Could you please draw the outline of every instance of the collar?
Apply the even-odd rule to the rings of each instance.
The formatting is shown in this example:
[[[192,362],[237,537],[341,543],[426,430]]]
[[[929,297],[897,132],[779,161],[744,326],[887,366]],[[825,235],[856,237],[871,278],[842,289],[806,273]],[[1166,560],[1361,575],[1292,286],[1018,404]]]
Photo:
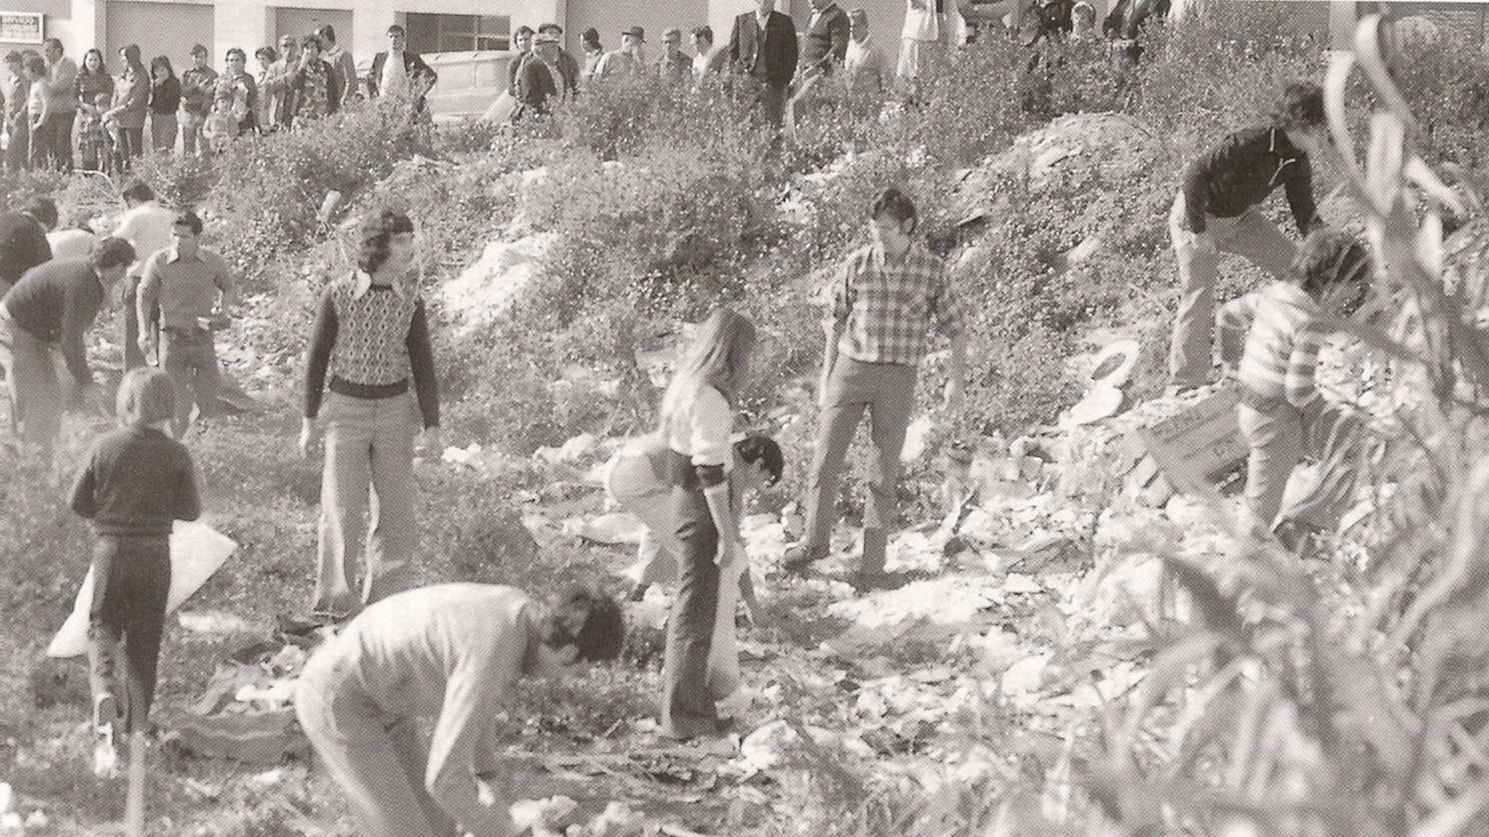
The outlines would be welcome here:
[[[371,275],[364,271],[358,270],[354,273],[353,298],[359,300],[369,293],[374,284]],[[398,284],[389,285],[392,293],[400,299],[404,297],[404,292]]]
[[[766,27],[772,13],[768,11],[763,17],[757,10],[755,17],[758,23],[762,29]]]
[[[912,240],[905,252],[898,258],[891,261],[881,245],[876,243],[871,246],[872,258],[876,268],[882,269],[887,265],[898,267],[907,264],[915,253],[918,246],[916,242]]]
[[[1304,152],[1292,143],[1284,129],[1274,127],[1269,130],[1269,153],[1287,159],[1296,159],[1303,156]]]
[[[166,259],[167,263],[174,263],[181,260],[184,257],[175,246],[171,246]],[[204,262],[205,260],[199,247],[196,253],[189,258],[196,261]]]

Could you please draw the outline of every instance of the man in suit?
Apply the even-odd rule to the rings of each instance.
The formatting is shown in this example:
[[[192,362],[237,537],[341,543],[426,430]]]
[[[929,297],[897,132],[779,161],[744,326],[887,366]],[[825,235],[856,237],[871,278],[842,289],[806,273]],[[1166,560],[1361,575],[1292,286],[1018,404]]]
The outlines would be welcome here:
[[[560,95],[560,74],[557,64],[559,52],[558,38],[554,35],[545,33],[536,36],[534,47],[521,66],[516,82],[516,93],[519,111],[513,119],[530,114],[547,114],[551,112],[550,101]]]
[[[762,110],[767,123],[778,131],[783,123],[787,89],[796,72],[798,60],[798,44],[794,23],[789,15],[774,10],[774,0],[757,0],[757,10],[739,15],[735,20],[730,40],[729,55],[735,73],[754,81],[756,90],[756,107]]]
[[[374,98],[381,96],[407,95],[413,100],[415,112],[422,112],[427,92],[434,86],[438,79],[437,73],[429,67],[418,53],[406,49],[406,32],[403,27],[395,24],[388,29],[389,50],[380,52],[375,55],[367,81],[370,96]],[[390,54],[395,57],[393,61],[389,61]]]
[[[822,80],[830,77],[834,69],[843,63],[850,39],[850,18],[834,0],[811,0],[813,12],[808,25],[800,66],[800,73],[790,105],[793,125],[801,107],[808,101]]]

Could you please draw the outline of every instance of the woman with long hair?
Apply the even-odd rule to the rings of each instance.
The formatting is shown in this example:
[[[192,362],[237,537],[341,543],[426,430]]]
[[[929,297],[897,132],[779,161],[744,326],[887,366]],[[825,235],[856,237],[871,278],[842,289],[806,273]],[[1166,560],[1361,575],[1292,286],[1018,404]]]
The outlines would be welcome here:
[[[151,135],[151,147],[156,154],[171,154],[177,141],[178,127],[177,111],[181,100],[181,85],[167,56],[156,56],[150,64],[151,85],[149,99]]]
[[[118,172],[126,172],[130,169],[132,160],[139,158],[143,151],[143,131],[148,111],[151,86],[149,71],[143,63],[139,46],[135,44],[130,44],[120,49],[119,53],[124,69],[115,87],[113,106],[105,115],[105,121],[117,126],[118,142],[115,152]]]
[[[97,105],[98,97],[103,94],[112,105],[115,83],[107,69],[103,53],[98,48],[88,49],[84,54],[74,85],[80,124],[86,122],[91,116],[101,124],[106,109],[100,109]],[[111,163],[111,159],[106,158],[97,162],[103,164]],[[102,164],[94,167],[102,168]],[[81,147],[78,154],[82,155]]]
[[[439,407],[434,363],[424,305],[413,269],[414,227],[408,216],[385,209],[371,215],[362,225],[357,271],[332,279],[321,298],[307,355],[305,395],[300,450],[308,457],[314,439],[324,389],[331,390],[325,404],[325,446],[317,578],[312,610],[321,618],[337,621],[404,587],[417,544],[416,491],[413,469],[414,439],[421,426],[429,433],[429,448],[438,450]],[[375,495],[369,528],[363,518],[369,507],[369,490]],[[359,569],[364,577],[359,592],[354,585]],[[365,537],[365,569],[361,565]]]
[[[729,492],[728,472],[733,465],[731,433],[740,390],[747,376],[756,341],[756,328],[748,318],[729,308],[720,308],[704,322],[663,396],[658,432],[668,449],[667,471],[676,509],[677,541],[681,546],[679,589],[669,618],[661,718],[663,735],[682,740],[720,732],[720,722],[715,703],[734,687],[714,681],[710,660],[725,580],[730,591],[736,588],[745,563]]]

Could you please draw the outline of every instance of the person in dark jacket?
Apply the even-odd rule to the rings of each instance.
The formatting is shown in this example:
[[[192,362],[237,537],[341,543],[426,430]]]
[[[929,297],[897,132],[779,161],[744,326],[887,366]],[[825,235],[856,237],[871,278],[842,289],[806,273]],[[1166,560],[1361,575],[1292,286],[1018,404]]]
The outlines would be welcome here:
[[[165,56],[156,56],[151,63],[151,74],[152,84],[149,97],[151,148],[157,154],[172,154],[178,134],[178,111],[182,97],[180,81],[175,74],[169,58]]]
[[[389,50],[376,53],[367,80],[370,97],[405,95],[411,97],[416,113],[423,110],[427,93],[438,82],[438,76],[418,53],[406,49],[406,33],[403,27],[395,24],[388,29]],[[389,55],[394,56],[394,61],[389,62]]]
[[[518,101],[519,115],[536,114],[548,114],[551,110],[551,101],[560,95],[560,72],[557,66],[559,47],[555,36],[544,34],[536,37],[534,47],[524,60],[516,81],[516,93]]]
[[[18,211],[0,214],[0,296],[9,290],[29,269],[52,259],[52,254],[46,235],[56,227],[58,215],[55,203],[49,198],[39,197],[33,199]]]
[[[581,70],[578,61],[562,47],[561,43],[563,31],[562,27],[555,23],[544,23],[538,27],[538,35],[550,35],[559,43],[559,47],[556,64],[561,80],[561,94],[565,99],[572,98],[577,95]]]
[[[101,240],[86,259],[51,261],[31,269],[0,299],[0,358],[23,441],[39,446],[48,460],[57,434],[64,406],[70,401],[93,402],[98,394],[87,359],[84,338],[115,287],[135,260],[134,248],[126,241],[112,237]],[[60,353],[74,382],[77,398],[68,398],[58,377],[55,357]]]
[[[788,110],[793,121],[798,118],[800,109],[811,100],[822,80],[831,77],[835,69],[843,64],[850,39],[851,25],[847,13],[833,0],[812,0],[813,12],[808,25],[799,67],[799,74]]]
[[[729,48],[730,61],[735,73],[754,82],[757,107],[771,127],[778,130],[783,124],[787,88],[795,75],[798,62],[798,44],[795,26],[790,16],[774,10],[774,0],[757,0],[757,10],[739,15],[734,22]]]
[[[75,481],[70,500],[72,511],[91,522],[96,536],[93,557],[94,598],[89,610],[88,653],[95,736],[94,769],[98,775],[108,777],[117,770],[116,732],[134,735],[134,745],[139,746],[153,700],[171,579],[170,537],[174,520],[196,521],[201,511],[196,469],[188,450],[163,432],[175,409],[175,392],[169,377],[154,368],[131,369],[120,385],[116,407],[121,427],[100,437]],[[115,659],[126,661],[127,676],[116,676]]]
[[[1109,38],[1125,44],[1123,53],[1130,63],[1137,63],[1143,51],[1138,39],[1151,21],[1162,22],[1170,12],[1170,0],[1117,0],[1104,20],[1102,26],[1103,33]]]
[[[1322,90],[1315,83],[1298,81],[1287,84],[1270,124],[1233,133],[1188,166],[1170,214],[1169,229],[1177,260],[1182,292],[1169,354],[1170,390],[1178,392],[1204,385],[1211,374],[1217,267],[1221,253],[1241,255],[1279,280],[1287,280],[1298,247],[1256,208],[1279,186],[1283,187],[1298,231],[1305,236],[1320,222],[1314,202],[1310,153],[1328,146]]]

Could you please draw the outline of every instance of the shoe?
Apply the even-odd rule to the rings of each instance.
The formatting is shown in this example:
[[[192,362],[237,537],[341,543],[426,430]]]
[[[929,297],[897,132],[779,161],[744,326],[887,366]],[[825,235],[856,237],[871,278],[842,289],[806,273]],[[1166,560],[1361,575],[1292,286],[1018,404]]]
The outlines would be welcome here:
[[[812,564],[827,557],[829,551],[825,548],[812,547],[803,542],[788,547],[784,554],[781,568],[785,573],[793,575],[806,575]]]

